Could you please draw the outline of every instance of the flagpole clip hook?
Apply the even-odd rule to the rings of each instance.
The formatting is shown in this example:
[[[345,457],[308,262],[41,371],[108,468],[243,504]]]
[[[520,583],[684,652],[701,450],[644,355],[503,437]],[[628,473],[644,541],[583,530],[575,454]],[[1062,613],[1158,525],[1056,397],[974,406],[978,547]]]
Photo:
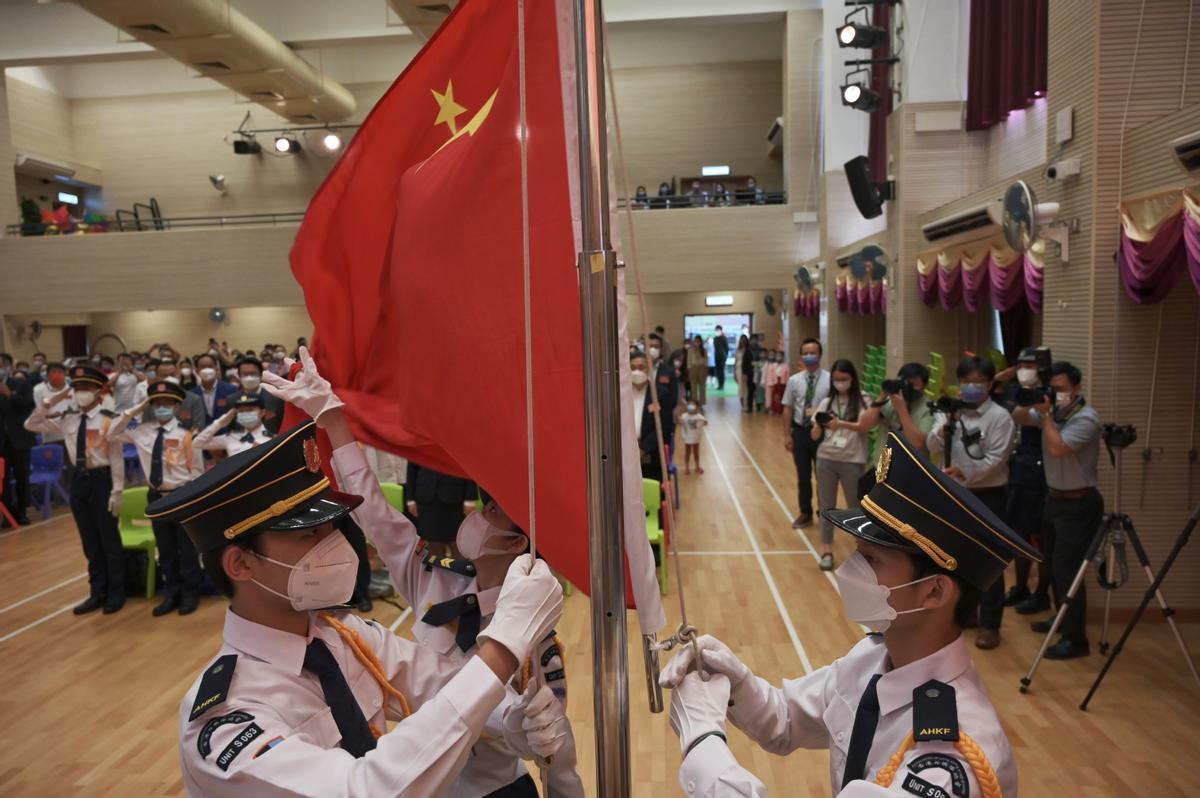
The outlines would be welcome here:
[[[694,654],[695,668],[702,681],[708,681],[711,675],[704,666],[703,652],[698,643],[697,629],[689,624],[681,623],[675,634],[675,639],[679,645],[691,645]]]

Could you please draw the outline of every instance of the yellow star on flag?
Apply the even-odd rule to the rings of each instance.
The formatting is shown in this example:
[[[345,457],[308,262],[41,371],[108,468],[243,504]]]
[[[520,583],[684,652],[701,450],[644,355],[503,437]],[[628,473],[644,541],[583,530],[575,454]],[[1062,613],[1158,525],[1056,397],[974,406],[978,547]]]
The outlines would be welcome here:
[[[457,132],[456,117],[464,113],[467,109],[454,101],[452,81],[448,80],[445,92],[440,94],[435,90],[430,90],[439,106],[439,112],[435,121],[435,126],[443,123],[447,124],[452,134]]]

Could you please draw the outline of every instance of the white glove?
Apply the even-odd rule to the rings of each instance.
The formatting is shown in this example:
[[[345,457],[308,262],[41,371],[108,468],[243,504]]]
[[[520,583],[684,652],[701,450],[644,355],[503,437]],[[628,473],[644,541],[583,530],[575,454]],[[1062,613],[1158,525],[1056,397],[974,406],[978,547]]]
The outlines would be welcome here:
[[[107,506],[109,513],[115,517],[119,517],[122,501],[122,491],[113,491],[110,495]]]
[[[560,618],[563,610],[563,595],[562,588],[544,561],[534,561],[532,555],[527,553],[516,558],[509,568],[497,600],[496,609],[490,622],[477,638],[480,644],[489,639],[501,644],[511,652],[519,664],[528,660],[532,649],[549,634]]]
[[[532,679],[529,685],[520,698],[505,709],[503,719],[506,740],[526,758],[539,757],[546,759],[555,758],[567,739],[572,737],[572,730],[562,705],[549,687],[544,685],[536,689]]]
[[[330,383],[321,376],[306,347],[300,347],[299,353],[303,367],[292,382],[269,371],[262,373],[262,384],[268,392],[286,402],[293,404],[316,421],[326,411],[345,406],[343,402],[333,393]]]
[[[726,675],[733,690],[741,685],[751,673],[750,669],[740,661],[728,646],[711,635],[703,635],[696,640],[702,652],[703,665],[706,672]],[[662,687],[675,688],[694,667],[695,655],[693,645],[689,644],[682,647],[679,653],[674,656],[660,674],[659,682]]]
[[[672,692],[670,714],[670,724],[680,738],[681,752],[686,756],[692,746],[700,737],[711,732],[718,732],[724,736],[726,728],[726,710],[730,695],[730,681],[724,674],[715,673],[707,681],[703,681],[698,673],[691,672],[682,678]]]

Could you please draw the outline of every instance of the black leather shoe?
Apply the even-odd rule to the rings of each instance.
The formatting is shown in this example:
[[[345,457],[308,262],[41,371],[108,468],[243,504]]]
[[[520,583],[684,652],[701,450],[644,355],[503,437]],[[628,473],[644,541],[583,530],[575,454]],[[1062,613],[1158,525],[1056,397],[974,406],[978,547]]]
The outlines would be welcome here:
[[[1004,606],[1013,606],[1022,602],[1031,595],[1027,586],[1021,585],[1019,586],[1014,586],[1008,590],[1004,600]]]
[[[33,523],[27,515],[24,514],[16,516],[17,523],[21,526],[28,526]]]
[[[105,600],[103,606],[103,614],[107,615],[115,613],[122,609],[125,603],[125,598],[122,596],[113,598]]]
[[[83,615],[102,608],[104,601],[101,597],[91,596],[89,598],[73,608],[73,614],[78,615]]]
[[[180,604],[180,600],[178,596],[174,595],[169,595],[151,611],[154,617],[160,617],[170,613],[178,608]]]
[[[373,608],[373,602],[369,596],[363,596],[355,602],[356,609],[361,612],[370,612]]]
[[[1035,614],[1050,609],[1050,602],[1047,596],[1040,596],[1033,595],[1016,604],[1014,608],[1018,614]]]
[[[1030,625],[1031,630],[1040,634],[1045,634],[1049,632],[1053,623],[1053,618],[1048,618],[1043,620],[1032,622]]]
[[[1045,654],[1045,658],[1055,660],[1062,660],[1085,657],[1090,655],[1090,646],[1087,640],[1077,641],[1059,640],[1061,641],[1047,648]]]
[[[198,607],[198,597],[194,595],[185,595],[180,600],[178,610],[180,615],[188,615],[196,611]]]

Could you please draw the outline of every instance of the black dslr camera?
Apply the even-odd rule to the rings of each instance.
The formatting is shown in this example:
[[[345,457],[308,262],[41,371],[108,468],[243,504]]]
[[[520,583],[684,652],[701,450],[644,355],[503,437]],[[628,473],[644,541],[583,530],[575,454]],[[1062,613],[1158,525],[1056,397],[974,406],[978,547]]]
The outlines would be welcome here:
[[[1107,423],[1102,426],[1102,437],[1106,444],[1110,448],[1124,448],[1134,443],[1137,439],[1137,432],[1134,425],[1119,425],[1111,423]]]
[[[823,426],[828,424],[834,417],[832,413],[824,411],[819,411],[813,416],[816,423]]]
[[[965,405],[961,400],[946,395],[942,395],[934,402],[934,409],[939,412],[946,414],[951,414],[959,412]]]
[[[1015,400],[1018,405],[1024,407],[1031,407],[1040,403],[1044,400],[1053,401],[1054,395],[1053,390],[1047,387],[1037,388],[1022,388],[1018,389],[1015,396]]]
[[[897,378],[892,378],[890,379],[886,379],[881,382],[881,388],[884,393],[891,394],[901,394],[905,385],[904,380]]]

